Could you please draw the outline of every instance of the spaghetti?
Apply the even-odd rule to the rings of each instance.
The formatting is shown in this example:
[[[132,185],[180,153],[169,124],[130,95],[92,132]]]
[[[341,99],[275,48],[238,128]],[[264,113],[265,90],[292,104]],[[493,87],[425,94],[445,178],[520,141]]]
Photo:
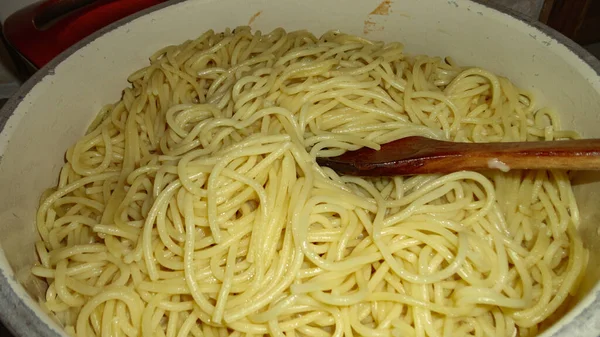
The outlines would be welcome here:
[[[49,283],[42,305],[74,336],[416,336],[534,336],[547,318],[562,306],[576,287],[588,260],[577,231],[579,214],[566,171],[459,172],[451,174],[385,178],[344,177],[314,163],[317,156],[333,156],[365,146],[378,149],[380,144],[411,135],[465,142],[488,142],[548,140],[577,137],[574,132],[562,131],[557,114],[546,108],[536,109],[535,97],[505,79],[480,68],[461,68],[448,58],[406,55],[401,44],[375,42],[333,31],[318,38],[307,32],[275,30],[266,35],[241,27],[218,34],[208,31],[195,40],[162,49],[150,58],[150,65],[132,74],[120,101],[103,109],[85,136],[69,149],[56,187],[44,194],[37,215],[39,263],[31,272]]]

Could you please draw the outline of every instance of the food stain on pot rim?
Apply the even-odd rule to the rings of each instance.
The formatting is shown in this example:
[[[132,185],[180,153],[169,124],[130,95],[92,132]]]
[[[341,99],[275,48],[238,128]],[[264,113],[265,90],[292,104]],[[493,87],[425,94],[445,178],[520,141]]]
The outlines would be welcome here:
[[[382,2],[381,2],[378,7],[377,7],[369,14],[372,15],[389,15],[391,11],[390,8],[392,2],[390,1],[392,0],[386,0]]]
[[[387,17],[392,11],[391,6],[393,1],[389,0],[384,0],[373,10],[367,15],[367,19],[364,22],[364,26],[363,33],[366,35],[372,32],[377,32],[385,30],[385,22],[381,23],[377,22],[382,17]]]
[[[262,10],[257,12],[249,19],[248,26],[251,26],[254,22],[263,12]]]

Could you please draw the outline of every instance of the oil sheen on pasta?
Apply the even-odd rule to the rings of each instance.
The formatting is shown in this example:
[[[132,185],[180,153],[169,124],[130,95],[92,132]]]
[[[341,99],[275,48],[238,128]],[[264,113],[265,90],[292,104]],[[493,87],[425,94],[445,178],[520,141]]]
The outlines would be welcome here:
[[[104,108],[88,132],[69,150],[56,187],[44,194],[37,214],[39,263],[31,271],[50,285],[41,304],[73,335],[80,336],[426,336],[531,336],[538,333],[545,319],[564,307],[585,269],[587,256],[577,232],[579,214],[566,171],[457,172],[453,174],[369,179],[339,175],[315,164],[315,157],[336,155],[365,146],[377,149],[381,143],[412,135],[467,142],[550,140],[577,137],[573,132],[561,131],[560,121],[550,109],[536,109],[535,97],[486,69],[458,67],[451,59],[404,54],[401,43],[380,43],[332,31],[318,38],[308,32],[277,29],[266,35],[242,27],[216,34],[210,30],[197,39],[162,49],[150,57],[150,65],[132,74],[120,101]]]

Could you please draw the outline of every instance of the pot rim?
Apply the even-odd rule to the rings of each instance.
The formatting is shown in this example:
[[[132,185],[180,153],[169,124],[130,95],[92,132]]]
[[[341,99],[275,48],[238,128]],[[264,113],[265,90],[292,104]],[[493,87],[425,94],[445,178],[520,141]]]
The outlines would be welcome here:
[[[60,333],[45,323],[28,303],[36,302],[31,298],[26,303],[13,287],[19,286],[9,265],[2,255],[0,257],[0,321],[17,337],[62,337]],[[14,113],[19,105],[34,87],[45,77],[53,74],[54,69],[61,63],[77,51],[102,36],[134,20],[146,15],[189,0],[172,0],[143,10],[108,25],[79,41],[64,51],[40,69],[23,84],[9,99],[0,111],[0,133],[3,133],[7,121]],[[600,77],[600,61],[584,48],[560,33],[546,25],[513,10],[485,0],[466,0],[484,6],[497,14],[507,14],[513,19],[521,22],[547,35],[566,48],[584,63],[594,70],[596,77]],[[595,320],[596,313],[600,312],[600,292],[596,292],[595,297],[587,307],[579,313],[570,321],[564,324],[553,333],[551,337],[567,336],[579,330],[583,322],[591,322]],[[599,289],[600,280],[594,288]],[[1,162],[3,153],[0,153]],[[0,251],[3,255],[1,246]]]

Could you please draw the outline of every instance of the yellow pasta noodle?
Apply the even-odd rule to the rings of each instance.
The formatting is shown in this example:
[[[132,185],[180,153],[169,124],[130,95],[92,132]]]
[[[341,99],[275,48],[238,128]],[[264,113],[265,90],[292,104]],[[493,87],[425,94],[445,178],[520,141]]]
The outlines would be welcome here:
[[[84,137],[69,150],[56,187],[44,194],[37,215],[39,263],[31,271],[49,284],[42,305],[74,336],[348,336],[533,336],[543,328],[543,322],[567,303],[585,269],[588,255],[577,232],[579,216],[567,171],[460,172],[444,175],[368,178],[341,176],[316,164],[315,157],[333,156],[362,147],[379,148],[380,144],[413,135],[463,142],[528,141],[578,137],[575,132],[563,131],[555,111],[537,107],[535,97],[504,78],[483,69],[460,67],[450,59],[404,54],[402,44],[375,42],[331,30],[318,38],[306,31],[287,32],[279,28],[265,35],[242,26],[219,34],[209,31],[194,40],[161,49],[150,58],[150,65],[132,74],[120,101],[103,109]]]

